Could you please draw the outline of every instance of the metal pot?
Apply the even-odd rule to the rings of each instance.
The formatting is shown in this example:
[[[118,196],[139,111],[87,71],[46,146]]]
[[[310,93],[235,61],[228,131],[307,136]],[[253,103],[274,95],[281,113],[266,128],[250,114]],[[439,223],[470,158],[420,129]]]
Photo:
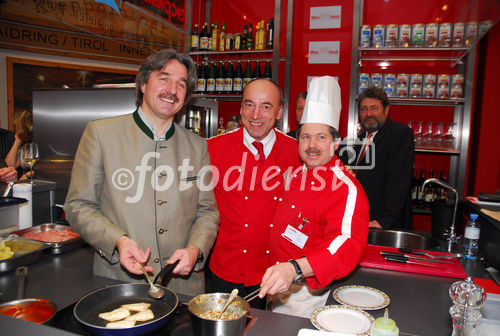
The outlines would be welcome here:
[[[211,293],[209,294],[201,294],[191,299],[188,305],[188,309],[191,314],[193,323],[193,327],[195,335],[204,336],[240,336],[243,332],[246,324],[247,316],[250,307],[248,302],[239,296],[236,297],[231,305],[227,308],[226,312],[232,313],[241,317],[233,320],[212,320],[200,317],[200,315],[211,310],[216,310],[220,311],[231,294],[225,293]]]
[[[24,283],[28,270],[26,266],[16,268],[16,274],[18,285],[18,291],[17,300],[15,300],[0,304],[0,314],[40,324],[50,321],[56,312],[56,305],[51,301],[46,299],[34,298],[24,299]]]

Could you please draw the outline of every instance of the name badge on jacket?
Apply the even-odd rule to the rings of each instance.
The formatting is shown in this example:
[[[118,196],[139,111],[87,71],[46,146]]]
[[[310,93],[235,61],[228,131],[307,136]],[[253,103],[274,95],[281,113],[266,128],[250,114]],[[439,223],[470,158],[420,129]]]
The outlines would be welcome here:
[[[282,237],[289,241],[300,248],[303,249],[309,237],[297,229],[290,225],[288,225],[284,233],[282,233]]]

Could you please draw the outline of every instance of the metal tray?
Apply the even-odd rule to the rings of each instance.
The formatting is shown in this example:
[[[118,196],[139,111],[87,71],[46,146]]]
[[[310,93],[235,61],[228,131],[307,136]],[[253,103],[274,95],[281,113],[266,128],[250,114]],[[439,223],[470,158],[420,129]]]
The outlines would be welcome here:
[[[62,242],[42,242],[50,248],[47,250],[56,255],[61,254],[85,245],[85,241],[80,237],[78,237]],[[69,226],[56,224],[52,223],[43,224],[14,232],[12,233],[21,237],[25,234],[29,232],[38,232],[59,230],[67,229],[72,230]],[[39,240],[31,239],[37,241]]]
[[[14,253],[14,256],[8,259],[0,260],[0,273],[7,272],[14,270],[20,266],[25,266],[33,263],[37,261],[41,258],[43,252],[48,246],[42,242],[34,240],[19,237],[15,237],[5,242],[5,244],[11,248]]]

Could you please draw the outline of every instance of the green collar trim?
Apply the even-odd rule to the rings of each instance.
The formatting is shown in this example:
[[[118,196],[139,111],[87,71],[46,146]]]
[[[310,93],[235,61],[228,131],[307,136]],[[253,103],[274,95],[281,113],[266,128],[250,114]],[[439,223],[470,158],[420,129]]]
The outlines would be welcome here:
[[[133,114],[133,116],[134,120],[137,125],[150,139],[154,140],[154,136],[150,128],[145,124],[141,118],[138,113],[137,109]],[[170,128],[166,131],[165,136],[165,141],[172,137],[174,135],[175,131],[175,125],[172,124]]]

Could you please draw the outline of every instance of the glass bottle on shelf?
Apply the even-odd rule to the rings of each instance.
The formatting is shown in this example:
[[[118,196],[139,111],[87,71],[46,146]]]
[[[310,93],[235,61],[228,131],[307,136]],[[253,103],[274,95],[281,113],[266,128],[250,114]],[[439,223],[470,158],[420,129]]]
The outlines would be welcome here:
[[[267,30],[267,37],[266,48],[269,49],[273,49],[274,31],[274,18],[271,18],[268,25]]]
[[[260,65],[260,61],[258,60],[256,60],[256,62],[252,76],[253,79],[262,78],[262,75]]]
[[[226,34],[225,30],[226,28],[225,23],[222,23],[222,27],[220,32],[219,41],[219,50],[221,51],[225,51],[225,44]]]
[[[229,61],[227,66],[226,75],[224,81],[224,93],[232,93],[233,91],[233,83],[234,73],[234,69],[232,61]]]
[[[211,50],[212,42],[212,32],[214,29],[214,24],[212,23],[209,27],[207,26],[208,41],[208,45],[207,50],[209,51]]]
[[[241,62],[239,59],[237,62],[235,74],[233,80],[233,92],[237,94],[241,93],[242,92],[243,84],[243,74],[242,69]]]
[[[238,33],[234,36],[234,50],[240,50],[241,48],[241,35],[242,34]]]
[[[211,51],[216,51],[218,46],[219,36],[218,24],[216,21],[212,30]]]
[[[241,44],[240,49],[243,50],[247,50],[247,25],[244,25],[244,30],[241,36]]]
[[[200,45],[199,49],[202,51],[204,51],[209,50],[209,38],[207,30],[208,29],[207,24],[205,21],[202,31],[200,35]]]
[[[252,74],[251,65],[250,60],[248,60],[246,65],[243,77],[243,90],[247,84],[253,79]]]
[[[199,47],[199,35],[198,24],[195,24],[192,32],[191,41],[191,50],[194,51],[198,51]]]
[[[247,36],[247,40],[246,47],[247,45],[247,50],[253,50],[254,48],[254,39],[252,29],[252,23],[249,23]]]
[[[206,93],[211,94],[215,93],[216,79],[216,66],[213,60],[212,62],[211,60],[210,64],[207,77],[207,82]]]
[[[263,50],[265,45],[266,32],[264,29],[264,21],[262,20],[258,23],[257,36],[257,42],[256,49],[261,50]]]
[[[206,85],[207,75],[205,69],[206,67],[204,61],[203,63],[198,65],[198,72],[197,89],[197,93],[205,93],[206,89]]]
[[[225,75],[225,67],[223,61],[220,61],[216,78],[216,85],[215,89],[216,93],[220,94],[224,93],[224,81],[226,76]]]
[[[266,63],[263,75],[263,78],[270,80],[272,80],[272,72],[270,62],[271,61],[267,60]]]
[[[231,33],[227,33],[226,35],[226,39],[225,44],[226,42],[225,49],[226,51],[230,51],[234,50],[234,35]]]

